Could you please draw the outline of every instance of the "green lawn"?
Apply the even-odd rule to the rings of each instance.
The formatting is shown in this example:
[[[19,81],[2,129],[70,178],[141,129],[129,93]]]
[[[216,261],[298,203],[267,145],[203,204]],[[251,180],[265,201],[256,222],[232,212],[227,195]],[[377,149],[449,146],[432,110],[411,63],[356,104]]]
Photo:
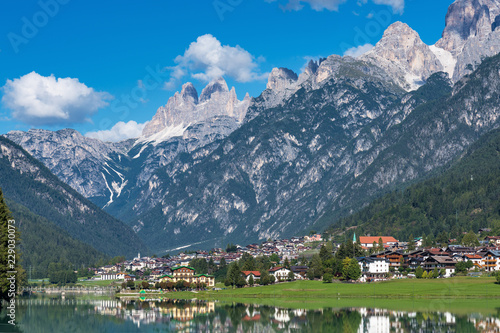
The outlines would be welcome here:
[[[449,311],[457,314],[475,312],[495,314],[500,307],[500,285],[495,284],[495,278],[456,277],[451,279],[411,280],[399,280],[367,284],[330,283],[326,284],[319,281],[298,281],[267,286],[217,291],[193,292],[169,292],[162,294],[161,298],[213,300],[224,302],[267,305],[288,308],[314,309],[325,308],[340,308],[361,307],[382,308],[392,310],[417,311]],[[147,296],[154,298],[159,296],[152,294]]]
[[[415,298],[450,298],[454,299],[469,298],[491,298],[500,299],[500,285],[495,284],[495,278],[456,277],[448,279],[407,279],[373,283],[350,284],[346,283],[333,283],[329,284],[318,281],[311,281],[305,280],[259,287],[200,292],[196,294],[197,298],[225,299],[230,298],[263,298],[285,298],[291,301],[295,300],[302,301],[309,299],[336,298]],[[188,292],[169,293],[171,298],[193,298],[194,293]]]

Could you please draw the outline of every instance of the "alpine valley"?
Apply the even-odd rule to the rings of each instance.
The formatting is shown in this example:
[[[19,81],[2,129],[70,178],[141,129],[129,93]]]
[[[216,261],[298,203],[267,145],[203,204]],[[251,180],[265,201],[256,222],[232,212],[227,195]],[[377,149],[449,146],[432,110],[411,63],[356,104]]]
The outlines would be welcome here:
[[[357,58],[333,55],[310,63],[300,75],[286,68],[274,68],[269,76],[267,87],[256,99],[247,95],[240,101],[222,78],[210,82],[199,95],[192,83],[187,83],[164,106],[160,107],[139,138],[116,143],[104,142],[84,136],[72,129],[56,131],[38,130],[8,132],[0,142],[2,167],[8,169],[14,178],[50,188],[33,192],[33,202],[43,200],[55,204],[52,211],[38,209],[16,188],[0,183],[7,198],[25,206],[37,214],[57,224],[75,238],[109,254],[119,253],[123,244],[137,244],[131,251],[147,248],[158,254],[181,247],[194,246],[198,248],[222,247],[230,242],[247,244],[264,239],[297,235],[313,229],[323,230],[362,208],[391,190],[408,186],[448,169],[460,161],[471,145],[500,124],[500,0],[457,0],[449,8],[442,37],[435,45],[426,45],[408,25],[397,22],[388,27],[382,38],[372,50]],[[73,216],[76,223],[57,217],[57,213]],[[69,209],[56,205],[63,200],[72,203]],[[98,236],[100,232],[107,239],[105,247]],[[98,229],[85,216],[91,213]],[[38,164],[21,147],[47,167]]]

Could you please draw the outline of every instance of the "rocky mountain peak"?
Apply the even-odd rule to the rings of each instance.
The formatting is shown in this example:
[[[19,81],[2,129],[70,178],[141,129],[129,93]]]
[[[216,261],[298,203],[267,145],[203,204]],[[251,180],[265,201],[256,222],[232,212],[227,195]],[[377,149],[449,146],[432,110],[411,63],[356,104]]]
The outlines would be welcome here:
[[[283,90],[291,86],[297,81],[298,77],[296,73],[289,69],[285,68],[273,68],[273,69],[269,76],[267,85],[267,89],[278,90]]]
[[[400,21],[397,21],[390,25],[385,31],[382,39],[394,39],[395,36],[398,39],[407,39],[412,38],[412,40],[420,39],[418,33],[414,30],[407,24]]]
[[[213,81],[212,81],[203,89],[199,99],[200,103],[207,101],[211,98],[212,94],[219,92],[220,93],[225,93],[229,92],[229,89],[225,80],[221,77],[217,79]]]
[[[180,94],[182,99],[186,101],[189,101],[195,104],[199,103],[198,102],[198,94],[196,89],[192,83],[188,82],[182,86],[182,89]]]
[[[196,89],[192,83],[187,83],[183,85],[182,90],[171,97],[165,106],[159,108],[153,118],[145,127],[143,131],[141,141],[148,141],[152,140],[156,142],[165,141],[172,137],[181,135],[185,129],[189,124],[194,124],[216,116],[227,116],[235,118],[239,121],[243,119],[250,103],[250,97],[242,101],[238,101],[234,87],[230,91],[224,78],[219,78],[209,83],[203,90],[199,98]]]
[[[382,38],[372,50],[363,55],[360,59],[368,61],[383,68],[395,78],[398,84],[407,90],[412,90],[417,88],[423,84],[429,76],[436,72],[444,70],[444,68],[440,61],[431,49],[421,39],[418,33],[411,28],[407,24],[400,22],[395,22],[386,29]]]

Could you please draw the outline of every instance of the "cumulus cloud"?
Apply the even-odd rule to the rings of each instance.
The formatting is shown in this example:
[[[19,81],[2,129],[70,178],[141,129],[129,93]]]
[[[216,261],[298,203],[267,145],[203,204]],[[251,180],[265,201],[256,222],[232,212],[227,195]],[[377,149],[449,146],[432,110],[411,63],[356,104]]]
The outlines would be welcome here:
[[[232,78],[239,82],[248,82],[267,78],[267,73],[261,75],[258,71],[258,61],[262,61],[262,58],[255,59],[255,57],[239,46],[222,45],[220,41],[210,34],[206,34],[197,38],[195,42],[191,43],[189,47],[184,54],[176,57],[175,61],[177,65],[173,67],[168,68],[171,72],[171,79],[164,85],[168,89],[173,89],[179,80],[186,75],[191,74],[191,76],[199,80],[207,82],[222,76],[227,76]]]
[[[136,138],[140,137],[144,128],[147,123],[140,124],[135,121],[130,121],[126,123],[121,121],[114,125],[111,129],[107,130],[88,132],[84,135],[91,138],[98,139],[102,141],[117,142],[132,138]]]
[[[12,111],[12,117],[20,121],[33,126],[44,125],[52,125],[78,123],[89,121],[89,117],[95,113],[98,109],[109,105],[106,101],[113,97],[105,92],[97,92],[92,88],[88,87],[77,79],[73,78],[57,78],[53,75],[46,77],[42,76],[34,71],[19,78],[12,80],[8,80],[2,89],[4,93],[2,100],[3,104]]]
[[[348,0],[287,0],[287,4],[279,6],[285,11],[296,11],[300,10],[304,8],[304,4],[308,4],[312,9],[317,11],[321,11],[325,9],[331,11],[338,11],[338,6],[346,2]],[[392,7],[395,13],[402,13],[404,9],[404,0],[371,0],[376,4],[383,5],[387,5]],[[358,0],[358,5],[366,4],[369,0]],[[271,3],[279,0],[265,0],[265,2]]]
[[[374,45],[368,43],[366,44],[355,47],[350,48],[344,52],[344,56],[350,56],[355,58],[360,56],[373,49]]]

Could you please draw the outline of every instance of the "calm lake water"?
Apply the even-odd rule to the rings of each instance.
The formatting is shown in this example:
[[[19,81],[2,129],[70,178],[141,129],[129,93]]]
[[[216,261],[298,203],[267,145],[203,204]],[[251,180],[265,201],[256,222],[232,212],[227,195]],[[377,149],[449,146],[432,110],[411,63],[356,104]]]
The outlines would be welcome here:
[[[41,297],[19,300],[16,316],[17,325],[13,327],[6,324],[5,309],[0,315],[0,332],[51,333],[66,332],[70,333],[109,332],[267,332],[500,332],[500,309],[486,314],[476,313],[472,310],[460,311],[460,314],[444,311],[435,312],[417,311],[396,311],[377,308],[347,308],[341,309],[327,308],[315,310],[277,308],[272,306],[266,306],[196,301],[150,301],[146,300],[122,301],[114,299],[102,300],[86,300],[74,298],[58,298]]]

